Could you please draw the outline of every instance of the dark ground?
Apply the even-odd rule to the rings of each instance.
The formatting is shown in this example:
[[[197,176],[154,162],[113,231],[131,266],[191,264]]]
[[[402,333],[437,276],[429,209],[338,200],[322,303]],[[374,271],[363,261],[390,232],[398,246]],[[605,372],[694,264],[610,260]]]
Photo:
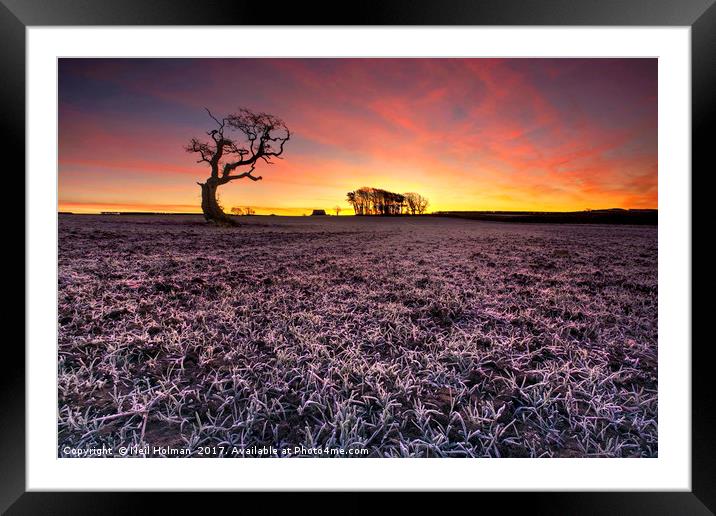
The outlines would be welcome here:
[[[646,209],[631,210],[613,209],[603,210],[580,211],[574,212],[532,212],[466,211],[438,212],[432,216],[438,216],[500,222],[541,223],[576,224],[608,224],[613,225],[617,224],[636,225],[658,225],[658,211]]]

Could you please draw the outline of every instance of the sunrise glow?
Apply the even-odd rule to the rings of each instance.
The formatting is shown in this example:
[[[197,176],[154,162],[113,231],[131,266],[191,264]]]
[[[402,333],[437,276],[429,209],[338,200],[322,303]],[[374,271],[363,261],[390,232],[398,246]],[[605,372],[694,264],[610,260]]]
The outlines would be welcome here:
[[[340,206],[344,215],[352,213],[345,192],[367,185],[397,192],[419,192],[430,199],[430,210],[503,210],[566,211],[606,208],[657,208],[657,59],[84,59],[60,59],[59,70],[59,210],[80,213],[115,211],[201,212],[199,181],[207,180],[208,168],[183,148],[191,137],[203,137],[212,126],[204,107],[222,115],[242,106],[280,116],[293,133],[282,160],[256,168],[263,181],[238,180],[220,188],[220,199],[225,208],[251,206],[258,214],[299,215]]]

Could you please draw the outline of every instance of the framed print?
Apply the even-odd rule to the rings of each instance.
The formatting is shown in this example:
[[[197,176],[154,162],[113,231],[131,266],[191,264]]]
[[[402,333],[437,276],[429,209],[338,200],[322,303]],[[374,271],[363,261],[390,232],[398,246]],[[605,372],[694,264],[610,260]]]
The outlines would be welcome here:
[[[2,7],[5,139],[25,171],[26,256],[26,352],[11,348],[13,372],[4,377],[3,508],[16,515],[60,505],[79,511],[102,506],[130,512],[145,503],[138,491],[472,491],[510,497],[534,511],[711,514],[714,506],[710,392],[703,344],[692,336],[693,225],[692,170],[706,165],[707,129],[713,122],[715,8],[711,1],[598,3],[576,2],[453,3],[449,10],[426,3],[379,6],[363,19],[340,19],[327,10],[310,19],[288,7],[266,25],[265,10],[233,5],[200,14],[190,2],[163,7],[127,3],[5,2]]]

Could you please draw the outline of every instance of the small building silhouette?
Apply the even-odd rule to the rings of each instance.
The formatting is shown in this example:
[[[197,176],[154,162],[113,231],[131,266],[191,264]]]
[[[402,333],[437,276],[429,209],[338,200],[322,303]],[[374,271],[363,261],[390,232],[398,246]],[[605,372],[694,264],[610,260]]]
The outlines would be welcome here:
[[[324,209],[314,209],[311,215],[312,216],[326,216],[326,213]]]

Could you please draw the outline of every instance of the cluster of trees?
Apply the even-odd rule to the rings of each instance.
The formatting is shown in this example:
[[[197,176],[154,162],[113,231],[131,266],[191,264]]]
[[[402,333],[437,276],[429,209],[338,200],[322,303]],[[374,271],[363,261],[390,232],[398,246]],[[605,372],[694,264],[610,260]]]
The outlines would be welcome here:
[[[376,188],[367,187],[363,187],[347,194],[347,200],[352,206],[356,215],[379,215],[424,214],[429,204],[428,200],[419,194],[412,192],[400,194]]]
[[[241,207],[236,206],[231,208],[231,213],[234,215],[240,216],[245,215],[253,215],[255,214],[255,210],[250,207],[241,208]]]

